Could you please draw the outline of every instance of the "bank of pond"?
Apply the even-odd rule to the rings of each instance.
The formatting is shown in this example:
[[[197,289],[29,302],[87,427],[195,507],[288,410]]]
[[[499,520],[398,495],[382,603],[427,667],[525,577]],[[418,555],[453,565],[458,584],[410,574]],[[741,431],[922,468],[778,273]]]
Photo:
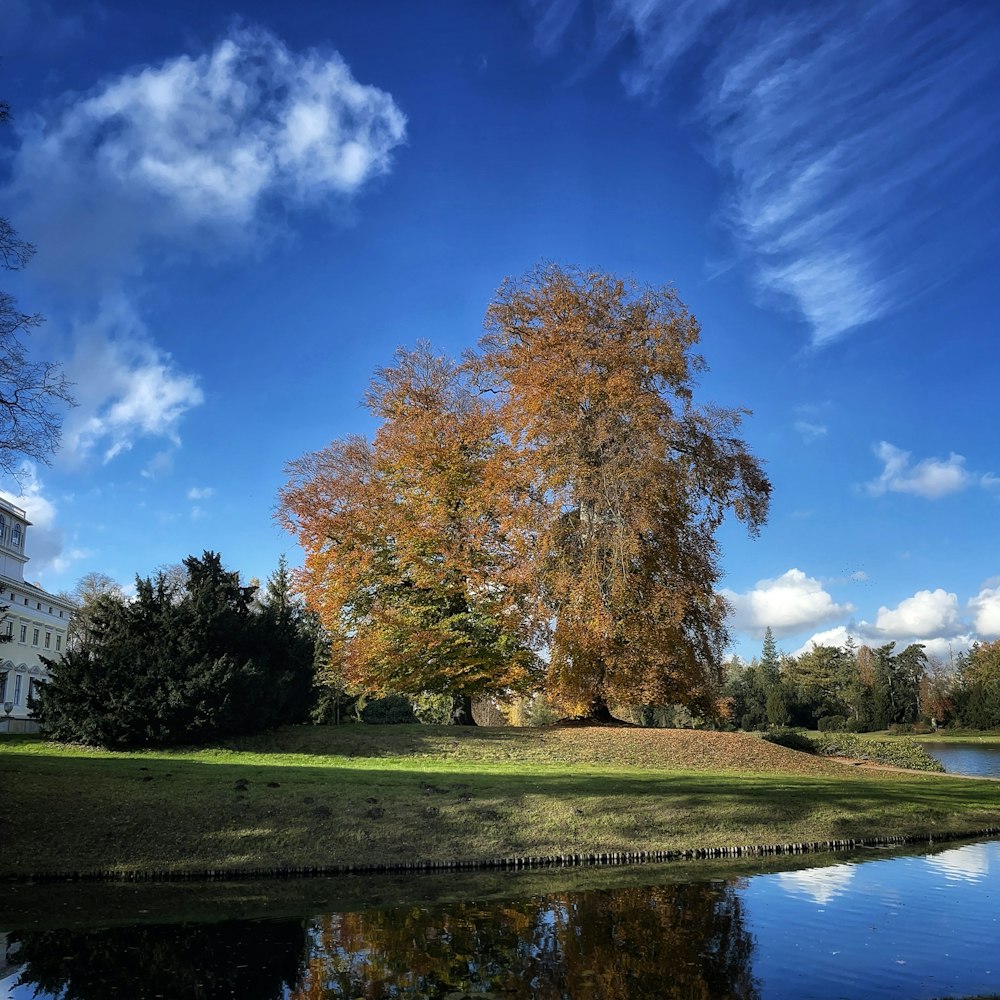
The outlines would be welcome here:
[[[918,741],[929,754],[941,763],[947,773],[981,777],[1000,778],[1000,742],[977,742],[954,739],[947,742],[939,741]]]
[[[809,859],[776,858],[736,867],[729,863],[441,876],[351,877],[268,883],[138,885],[78,883],[5,885],[0,902],[0,996],[12,1000],[185,998],[263,1000],[324,1000],[343,997],[486,998],[606,998],[717,997],[721,998],[964,997],[991,995],[1000,989],[1000,928],[995,902],[1000,885],[1000,841],[955,844],[904,854],[873,850]]]

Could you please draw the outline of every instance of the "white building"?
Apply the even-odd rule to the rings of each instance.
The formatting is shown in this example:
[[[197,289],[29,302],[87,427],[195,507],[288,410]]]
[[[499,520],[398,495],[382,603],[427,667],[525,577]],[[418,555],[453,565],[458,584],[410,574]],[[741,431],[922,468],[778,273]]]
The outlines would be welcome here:
[[[8,637],[0,645],[0,732],[28,732],[37,730],[37,723],[30,719],[28,700],[38,685],[47,679],[48,673],[40,657],[55,659],[64,651],[73,605],[63,598],[57,597],[24,580],[24,566],[28,559],[24,553],[27,530],[30,525],[23,510],[0,497],[0,610],[0,636]]]

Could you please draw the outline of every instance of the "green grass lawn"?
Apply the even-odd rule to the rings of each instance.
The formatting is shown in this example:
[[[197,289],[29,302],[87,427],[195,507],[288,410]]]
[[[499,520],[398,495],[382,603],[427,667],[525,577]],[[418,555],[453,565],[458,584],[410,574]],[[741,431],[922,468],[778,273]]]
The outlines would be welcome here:
[[[520,730],[413,726],[295,727],[209,749],[112,753],[54,745],[32,737],[0,737],[0,876],[107,871],[203,871],[207,869],[257,869],[545,856],[559,854],[725,847],[882,836],[923,836],[1000,827],[1000,783],[921,773],[885,772],[792,752],[749,735],[665,730],[561,728]]]

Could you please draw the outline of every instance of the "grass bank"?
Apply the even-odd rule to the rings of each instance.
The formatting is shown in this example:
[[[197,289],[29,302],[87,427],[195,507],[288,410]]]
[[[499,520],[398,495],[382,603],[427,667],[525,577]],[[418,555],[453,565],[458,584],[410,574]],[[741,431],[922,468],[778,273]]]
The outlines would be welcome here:
[[[345,726],[297,727],[208,749],[112,753],[59,746],[28,737],[0,738],[0,843],[0,878],[50,873],[262,869],[591,853],[690,849],[896,836],[916,837],[1000,826],[1000,784],[941,775],[881,771],[790,751],[749,734],[604,728],[492,729]]]
[[[903,742],[912,741],[942,744],[955,743],[973,743],[988,745],[1000,746],[1000,733],[993,731],[969,730],[938,730],[927,734],[905,733],[890,733],[886,732],[863,734],[856,734],[862,737],[870,737],[893,742]]]

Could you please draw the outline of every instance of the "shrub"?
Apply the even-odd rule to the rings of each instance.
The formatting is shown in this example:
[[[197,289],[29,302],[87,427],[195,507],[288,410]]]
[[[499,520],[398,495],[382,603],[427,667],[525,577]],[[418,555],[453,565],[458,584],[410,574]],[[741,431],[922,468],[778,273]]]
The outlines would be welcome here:
[[[793,729],[783,728],[775,728],[763,733],[762,738],[771,743],[793,750],[808,753],[816,753],[816,748],[811,739],[803,733]]]
[[[861,737],[848,733],[821,733],[813,739],[818,753],[828,756],[840,756],[871,761],[891,766],[928,771],[943,772],[944,768],[940,763],[915,742],[891,742]]]
[[[419,722],[411,704],[405,697],[398,695],[390,695],[368,701],[361,713],[361,722],[368,724],[409,724]]]
[[[847,718],[841,715],[830,715],[818,719],[817,724],[817,729],[821,732],[844,732],[847,728]]]
[[[434,725],[450,725],[452,720],[453,699],[451,695],[422,693],[411,697],[411,705],[417,721],[423,724]]]
[[[888,727],[888,731],[894,735],[906,734],[925,735],[934,731],[930,724],[924,721],[918,721],[911,723],[894,723]]]

